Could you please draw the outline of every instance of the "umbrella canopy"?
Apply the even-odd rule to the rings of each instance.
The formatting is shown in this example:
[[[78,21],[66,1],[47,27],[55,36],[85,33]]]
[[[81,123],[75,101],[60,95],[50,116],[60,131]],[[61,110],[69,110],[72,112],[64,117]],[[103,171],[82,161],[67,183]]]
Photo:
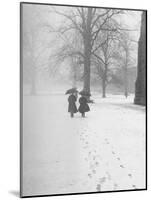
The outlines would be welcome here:
[[[87,96],[91,96],[91,94],[90,93],[83,90],[79,92],[80,95]]]
[[[77,88],[72,88],[68,90],[67,90],[65,94],[67,94],[78,93]]]

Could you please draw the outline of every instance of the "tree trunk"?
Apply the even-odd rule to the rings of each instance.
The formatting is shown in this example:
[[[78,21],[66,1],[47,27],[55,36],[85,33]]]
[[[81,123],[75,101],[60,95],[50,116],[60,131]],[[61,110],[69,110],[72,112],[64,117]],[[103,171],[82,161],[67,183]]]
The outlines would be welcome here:
[[[107,75],[108,67],[107,60],[107,56],[105,52],[105,62],[104,71],[102,79],[102,97],[105,98],[106,98],[106,93],[107,79]]]
[[[83,88],[86,92],[90,93],[90,63],[91,65],[90,59],[90,55],[88,51],[89,51],[86,46],[85,54],[84,67],[84,84]]]
[[[76,87],[77,81],[77,67],[76,63],[73,59],[72,57],[71,61],[72,69],[71,74],[72,72],[72,87]]]
[[[92,12],[92,8],[88,8],[88,12],[87,16],[86,27],[83,38],[84,40],[84,81],[83,90],[87,91],[86,92],[90,93],[90,75],[91,71],[90,73],[91,57],[91,47],[92,49],[91,44],[91,28]]]
[[[127,72],[128,58],[128,52],[126,52],[126,60],[124,68],[124,95],[127,99],[128,95],[128,76]]]
[[[127,77],[127,71],[126,69],[124,76],[124,95],[127,99],[128,95],[128,90]]]
[[[104,77],[102,80],[102,98],[106,98],[106,82]]]
[[[142,15],[141,24],[141,30],[139,42],[138,47],[138,55],[137,78],[135,85],[135,96],[134,103],[140,105],[146,105],[146,75],[147,61],[146,57],[147,53],[146,42],[146,21],[147,15],[146,11],[143,11]]]

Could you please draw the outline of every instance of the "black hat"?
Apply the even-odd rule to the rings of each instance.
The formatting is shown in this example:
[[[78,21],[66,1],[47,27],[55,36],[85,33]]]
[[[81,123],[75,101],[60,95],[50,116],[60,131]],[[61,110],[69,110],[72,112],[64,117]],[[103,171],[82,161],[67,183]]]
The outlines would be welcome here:
[[[90,96],[92,95],[88,92],[83,90],[78,93],[81,95],[86,96]]]

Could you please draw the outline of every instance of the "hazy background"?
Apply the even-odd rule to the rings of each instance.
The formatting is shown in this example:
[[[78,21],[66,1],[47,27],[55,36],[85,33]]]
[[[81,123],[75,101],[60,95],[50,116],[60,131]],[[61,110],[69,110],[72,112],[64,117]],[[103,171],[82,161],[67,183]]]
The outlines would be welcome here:
[[[29,5],[25,4],[23,7],[23,25],[22,29],[23,33],[22,39],[23,39],[22,45],[23,49],[23,76],[24,94],[34,93],[35,94],[45,93],[47,94],[59,91],[62,92],[74,85],[82,89],[83,83],[83,65],[80,61],[79,57],[69,55],[69,50],[67,50],[67,46],[71,46],[76,49],[83,49],[82,39],[77,30],[74,29],[68,30],[70,22],[67,18],[57,13],[57,12],[66,13],[73,13],[78,8],[61,6]],[[124,11],[124,13],[113,16],[113,18],[121,29],[120,33],[123,37],[120,42],[127,46],[129,52],[127,70],[127,83],[128,93],[134,93],[134,88],[136,79],[137,67],[137,56],[138,42],[140,31],[140,25],[141,11]],[[111,63],[109,67],[108,80],[106,91],[109,93],[115,93],[124,94],[124,73],[125,51],[123,46],[119,44],[119,41],[114,40],[114,44],[110,48],[112,53],[111,58]],[[91,86],[92,92],[99,92],[101,96],[102,88],[102,81],[96,66],[92,62],[91,71]],[[76,83],[74,83],[73,76],[75,69],[76,71]],[[34,66],[32,66],[31,57],[34,61]],[[97,43],[99,44],[101,37]],[[116,38],[119,38],[118,34]],[[100,51],[99,55],[101,55]]]

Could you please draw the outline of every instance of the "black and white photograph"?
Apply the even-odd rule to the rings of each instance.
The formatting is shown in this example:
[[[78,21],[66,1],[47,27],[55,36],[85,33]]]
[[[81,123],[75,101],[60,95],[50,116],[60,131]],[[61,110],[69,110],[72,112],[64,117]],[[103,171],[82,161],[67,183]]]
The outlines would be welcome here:
[[[20,197],[29,197],[51,195],[57,195],[80,194],[143,190],[147,189],[147,108],[147,10],[100,7],[65,5],[34,3],[21,2],[20,8],[20,107],[20,176]]]

